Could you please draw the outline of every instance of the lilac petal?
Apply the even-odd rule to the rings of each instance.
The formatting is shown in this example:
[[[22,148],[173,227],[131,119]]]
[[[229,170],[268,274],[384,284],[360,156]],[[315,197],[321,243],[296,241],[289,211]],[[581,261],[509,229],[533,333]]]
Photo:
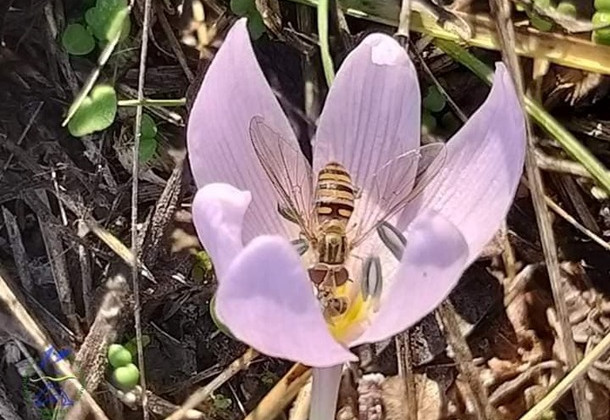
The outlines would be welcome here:
[[[503,64],[498,63],[496,69],[493,86],[486,101],[454,137],[447,144],[448,151],[446,166],[439,175],[406,210],[401,217],[398,227],[403,230],[421,209],[433,209],[441,213],[460,229],[468,244],[469,250],[469,263],[475,259],[500,227],[511,204],[522,173],[526,146],[525,120],[511,77]]]
[[[269,233],[286,234],[288,228],[276,211],[277,200],[271,185],[263,171],[253,149],[249,135],[249,123],[254,116],[262,116],[268,124],[288,141],[299,147],[288,121],[273,94],[256,60],[249,37],[245,19],[241,19],[233,26],[207,72],[192,109],[189,120],[187,138],[191,168],[198,187],[214,182],[224,182],[252,192],[253,200],[246,217],[244,228],[244,238],[248,240],[260,234]]]
[[[309,420],[334,420],[336,411],[337,400],[343,365],[342,364],[325,368],[313,368],[311,400],[311,404]]]
[[[329,161],[337,161],[345,166],[354,178],[354,183],[364,191],[372,188],[374,174],[386,163],[397,156],[418,146],[420,141],[420,93],[416,70],[404,50],[392,37],[382,34],[373,34],[366,37],[358,47],[350,53],[343,63],[330,90],[320,119],[315,141],[313,145],[314,171],[318,171]]]
[[[277,236],[261,236],[252,240],[236,258],[218,288],[216,309],[220,318],[227,326],[235,337],[267,355],[299,362],[313,367],[326,367],[357,359],[354,355],[333,339],[329,332],[318,303],[313,293],[311,284],[296,252],[287,240]]]
[[[192,207],[193,221],[201,242],[213,261],[217,276],[222,281],[232,261],[243,248],[242,239],[242,228],[246,211],[251,201],[251,194],[246,191],[242,191],[228,184],[215,183],[206,185],[197,192]]]
[[[439,305],[457,283],[466,266],[466,262],[469,253],[468,246],[458,228],[440,214],[430,211],[420,215],[414,220],[406,234],[407,243],[398,272],[387,293],[382,299],[379,311],[373,316],[370,327],[352,345],[380,341],[396,334],[413,325]]]

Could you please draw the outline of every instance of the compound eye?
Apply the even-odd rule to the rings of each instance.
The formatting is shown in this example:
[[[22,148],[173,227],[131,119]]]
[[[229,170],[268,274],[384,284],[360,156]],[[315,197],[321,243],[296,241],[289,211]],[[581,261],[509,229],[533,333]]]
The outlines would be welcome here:
[[[349,275],[347,270],[343,267],[342,268],[334,273],[335,277],[335,284],[336,286],[340,286],[346,283],[349,279]]]
[[[310,279],[314,284],[319,285],[324,281],[327,275],[327,270],[317,269],[309,269],[308,271]]]

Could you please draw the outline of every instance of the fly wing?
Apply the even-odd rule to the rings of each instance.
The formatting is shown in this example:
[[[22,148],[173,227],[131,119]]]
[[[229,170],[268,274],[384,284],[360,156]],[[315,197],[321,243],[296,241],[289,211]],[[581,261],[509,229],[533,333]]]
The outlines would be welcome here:
[[[278,201],[278,210],[283,217],[299,225],[303,233],[308,240],[313,240],[315,231],[313,213],[313,176],[311,166],[297,146],[285,139],[265,123],[262,117],[254,116],[250,123],[250,138],[257,157],[263,169],[274,188]]]
[[[358,213],[362,215],[361,219],[356,221],[355,230],[350,246],[355,247],[362,243],[366,237],[385,221],[401,212],[412,200],[416,198],[435,177],[444,165],[446,158],[446,148],[444,143],[433,143],[405,153],[391,160],[381,167],[373,176],[371,189],[367,191],[362,203],[355,203],[364,207],[358,209]]]

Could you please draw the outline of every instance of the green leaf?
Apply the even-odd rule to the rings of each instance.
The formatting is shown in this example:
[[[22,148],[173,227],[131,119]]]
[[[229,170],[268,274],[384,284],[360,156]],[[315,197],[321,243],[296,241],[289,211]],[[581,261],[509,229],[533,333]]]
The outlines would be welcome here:
[[[96,6],[88,10],[85,14],[85,19],[97,39],[104,42],[113,40],[118,32],[122,30],[120,40],[124,40],[129,34],[131,27],[131,23],[128,15],[129,11],[126,0],[97,0]]]
[[[146,163],[150,161],[154,156],[156,151],[157,145],[157,140],[153,137],[140,137],[139,154],[139,159],[140,163]]]
[[[424,110],[422,114],[422,133],[425,134],[430,134],[435,130],[437,126],[437,122],[435,117],[429,112],[425,109]]]
[[[266,27],[262,18],[259,12],[255,11],[248,16],[247,25],[251,37],[254,41],[258,39],[266,32]]]
[[[252,11],[256,11],[255,0],[230,0],[230,8],[233,13],[239,16],[243,17],[249,15]]]
[[[131,354],[134,359],[137,358],[137,341],[136,337],[134,337],[125,344],[124,346]],[[151,340],[149,335],[143,334],[142,337],[142,345],[143,349],[147,347],[150,344]]]
[[[211,300],[209,306],[210,313],[212,320],[219,330],[228,336],[228,337],[235,338],[231,333],[227,326],[223,324],[217,316],[216,313],[215,309],[216,301],[216,296],[214,295]]]
[[[91,52],[95,46],[95,41],[91,34],[86,29],[82,24],[69,24],[66,28],[62,36],[62,44],[67,52],[72,55],[85,55]]]
[[[562,1],[557,5],[556,9],[558,13],[575,18],[577,16],[578,12],[576,5],[573,2],[569,1]]]
[[[439,112],[445,107],[446,101],[445,97],[441,94],[436,85],[431,85],[428,89],[425,97],[423,100],[423,107],[431,112]]]
[[[144,113],[142,114],[141,129],[141,138],[154,138],[158,132],[156,124],[154,120],[150,115]]]
[[[213,271],[213,267],[211,259],[208,254],[204,251],[200,251],[195,255],[196,260],[193,266],[192,271],[192,276],[195,282],[203,282],[206,278],[210,276]]]
[[[117,100],[116,93],[113,87],[109,85],[97,85],[92,89],[90,94],[84,100],[70,121],[68,125],[69,132],[76,137],[81,137],[108,128],[114,121],[117,110]]]

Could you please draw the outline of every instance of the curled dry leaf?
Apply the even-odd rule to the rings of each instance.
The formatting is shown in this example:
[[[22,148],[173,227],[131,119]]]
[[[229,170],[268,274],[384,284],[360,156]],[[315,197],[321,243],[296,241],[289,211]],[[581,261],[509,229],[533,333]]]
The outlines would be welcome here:
[[[425,375],[417,374],[415,376],[417,399],[417,416],[418,420],[437,420],[446,418],[445,413],[446,399],[441,387],[437,382],[430,379]],[[386,379],[382,385],[382,396],[386,420],[401,420],[405,418],[405,413],[413,408],[406,407],[405,389],[403,379],[399,376],[394,376]]]

